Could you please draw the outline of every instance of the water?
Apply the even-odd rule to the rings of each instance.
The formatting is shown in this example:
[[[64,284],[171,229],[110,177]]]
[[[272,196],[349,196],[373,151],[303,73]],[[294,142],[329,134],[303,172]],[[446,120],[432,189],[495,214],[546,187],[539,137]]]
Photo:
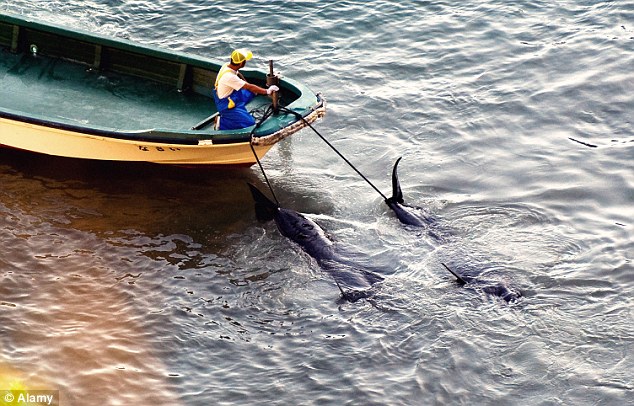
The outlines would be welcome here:
[[[273,224],[257,224],[246,182],[264,185],[258,170],[192,173],[148,167],[71,162],[2,151],[0,157],[0,241],[4,250],[0,262],[0,383],[59,390],[64,405],[348,404],[353,405],[471,404],[608,405],[634,404],[633,310],[634,148],[634,2],[599,1],[519,2],[259,1],[54,1],[16,0],[0,2],[1,9],[81,29],[223,59],[233,47],[249,46],[256,55],[250,66],[263,66],[272,58],[283,73],[326,95],[330,113],[316,127],[387,194],[392,163],[401,155],[400,176],[407,202],[429,208],[442,226],[444,242],[400,225],[376,193],[308,130],[275,147],[263,162],[283,205],[311,215],[345,248],[358,252],[364,260],[387,271],[373,302],[339,303],[336,286],[316,265],[278,234]],[[465,264],[508,279],[524,291],[524,300],[511,306],[483,294],[458,287],[439,263]]]

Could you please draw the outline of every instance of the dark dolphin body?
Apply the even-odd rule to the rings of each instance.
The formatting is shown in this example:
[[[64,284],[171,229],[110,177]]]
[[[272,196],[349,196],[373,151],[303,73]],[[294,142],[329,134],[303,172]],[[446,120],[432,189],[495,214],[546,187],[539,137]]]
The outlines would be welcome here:
[[[393,193],[391,198],[386,199],[386,204],[393,210],[400,221],[404,224],[417,227],[428,228],[430,236],[434,237],[438,241],[443,241],[435,229],[436,222],[434,218],[425,214],[422,208],[405,205],[397,172],[397,168],[401,158],[398,158],[393,168],[392,179],[392,183]],[[441,264],[455,276],[460,284],[478,288],[486,293],[498,296],[509,302],[515,302],[522,296],[519,290],[502,282],[480,279],[465,273],[459,274],[450,269],[447,265]]]
[[[369,271],[349,261],[336,252],[335,246],[318,224],[295,211],[280,207],[267,197],[253,185],[249,184],[255,203],[256,216],[260,222],[274,220],[281,234],[296,243],[309,255],[315,259],[320,266],[332,276],[340,290],[344,299],[353,302],[371,295],[371,289],[373,284],[384,279],[374,272]]]
[[[435,219],[425,214],[422,208],[415,207],[404,204],[403,196],[398,177],[397,168],[399,163],[402,158],[398,158],[393,168],[392,177],[392,186],[393,192],[391,197],[385,200],[385,202],[394,212],[399,220],[404,224],[419,227],[425,227],[435,224]]]
[[[471,276],[464,273],[459,274],[447,266],[446,264],[442,263],[443,266],[451,273],[455,276],[459,284],[463,286],[467,285],[476,289],[482,290],[483,292],[500,297],[509,303],[518,301],[518,300],[522,295],[519,290],[500,281],[495,281],[480,279],[477,277]]]

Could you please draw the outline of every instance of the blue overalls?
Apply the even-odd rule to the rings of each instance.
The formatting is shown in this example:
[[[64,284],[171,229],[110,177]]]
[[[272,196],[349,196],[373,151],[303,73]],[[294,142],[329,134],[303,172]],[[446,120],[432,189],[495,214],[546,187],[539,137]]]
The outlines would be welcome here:
[[[220,116],[219,130],[231,130],[240,129],[255,125],[255,120],[247,110],[246,105],[255,97],[254,93],[243,88],[239,90],[235,90],[227,97],[220,99],[217,94],[218,83],[222,75],[228,73],[231,69],[225,64],[220,70],[217,76],[213,92],[215,104]]]

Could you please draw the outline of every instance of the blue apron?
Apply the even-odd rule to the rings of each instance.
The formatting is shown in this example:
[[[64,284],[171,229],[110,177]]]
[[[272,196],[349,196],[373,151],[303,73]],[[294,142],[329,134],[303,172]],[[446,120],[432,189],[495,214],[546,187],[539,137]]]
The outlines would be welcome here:
[[[235,90],[227,97],[220,99],[217,94],[217,83],[222,75],[229,71],[221,68],[213,92],[215,104],[220,116],[219,130],[231,130],[240,129],[255,125],[255,120],[247,110],[246,106],[256,95],[252,92],[245,89]]]

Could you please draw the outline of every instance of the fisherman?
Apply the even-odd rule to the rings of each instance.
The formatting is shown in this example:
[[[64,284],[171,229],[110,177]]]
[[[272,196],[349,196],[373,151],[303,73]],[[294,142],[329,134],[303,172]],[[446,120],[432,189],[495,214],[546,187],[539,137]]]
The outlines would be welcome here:
[[[277,85],[273,85],[268,88],[263,88],[247,82],[239,70],[245,66],[247,61],[253,57],[252,52],[246,49],[235,49],[231,55],[230,62],[222,66],[216,78],[213,94],[217,110],[219,113],[219,123],[217,127],[220,130],[232,130],[245,128],[255,124],[255,120],[247,110],[246,105],[257,95],[270,95],[274,92],[280,91]]]

